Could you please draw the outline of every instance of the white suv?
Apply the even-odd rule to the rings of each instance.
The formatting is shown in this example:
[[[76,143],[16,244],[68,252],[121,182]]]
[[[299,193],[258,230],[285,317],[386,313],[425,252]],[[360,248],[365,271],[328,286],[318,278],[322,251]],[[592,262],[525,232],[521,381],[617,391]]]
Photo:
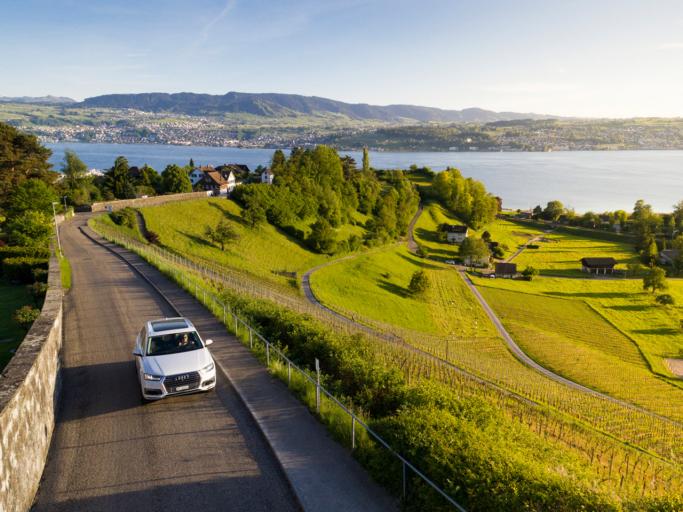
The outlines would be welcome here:
[[[169,395],[183,394],[209,390],[214,388],[216,384],[215,364],[209,351],[206,347],[213,342],[209,339],[203,342],[191,321],[184,317],[153,320],[147,322],[138,335],[133,353],[135,359],[143,400],[157,400]]]

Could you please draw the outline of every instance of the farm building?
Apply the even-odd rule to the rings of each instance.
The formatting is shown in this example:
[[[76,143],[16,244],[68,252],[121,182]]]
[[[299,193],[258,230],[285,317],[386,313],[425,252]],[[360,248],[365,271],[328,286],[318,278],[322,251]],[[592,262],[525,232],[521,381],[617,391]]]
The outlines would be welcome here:
[[[269,185],[273,184],[274,176],[273,172],[268,168],[261,173],[261,183],[264,183]]]
[[[597,274],[610,274],[614,273],[614,268],[617,263],[615,259],[610,257],[589,257],[581,259],[582,267],[582,271],[585,272]]]
[[[496,277],[510,278],[514,277],[517,273],[517,268],[515,263],[495,263],[495,273]]]
[[[446,233],[446,239],[448,243],[452,243],[457,244],[462,243],[468,235],[468,230],[467,226],[461,225],[442,224],[440,227],[441,231]]]

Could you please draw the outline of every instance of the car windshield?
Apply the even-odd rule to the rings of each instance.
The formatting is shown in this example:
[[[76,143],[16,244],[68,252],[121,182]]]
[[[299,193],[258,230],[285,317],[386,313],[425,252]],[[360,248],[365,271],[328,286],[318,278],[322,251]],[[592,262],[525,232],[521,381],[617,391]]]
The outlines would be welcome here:
[[[176,333],[148,337],[146,354],[149,356],[165,355],[179,353],[203,348],[202,343],[196,331]]]

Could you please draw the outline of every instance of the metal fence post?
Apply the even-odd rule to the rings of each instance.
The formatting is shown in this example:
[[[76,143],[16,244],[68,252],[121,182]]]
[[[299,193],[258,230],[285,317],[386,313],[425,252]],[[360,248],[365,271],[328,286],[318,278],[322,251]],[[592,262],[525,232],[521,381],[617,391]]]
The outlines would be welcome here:
[[[351,438],[352,444],[352,450],[355,450],[356,446],[355,430],[356,424],[355,416],[352,415],[352,430],[351,434],[352,440]]]
[[[223,305],[223,322],[225,325],[226,321],[226,308],[224,304]]]
[[[234,330],[235,335],[237,336],[238,334],[238,330],[237,325],[238,327],[237,320],[237,315],[235,314],[233,314]]]
[[[266,350],[267,366],[271,365],[270,364],[270,344],[267,340],[266,343]]]
[[[253,331],[251,327],[249,327],[249,339],[250,349],[253,349]]]
[[[405,461],[402,461],[402,465],[403,483],[403,497],[405,500],[407,493],[407,469]]]
[[[316,385],[316,409],[319,414],[320,412],[320,368],[319,359],[315,357],[315,367],[317,376]]]
[[[291,384],[291,361],[288,360],[288,386],[292,385]]]

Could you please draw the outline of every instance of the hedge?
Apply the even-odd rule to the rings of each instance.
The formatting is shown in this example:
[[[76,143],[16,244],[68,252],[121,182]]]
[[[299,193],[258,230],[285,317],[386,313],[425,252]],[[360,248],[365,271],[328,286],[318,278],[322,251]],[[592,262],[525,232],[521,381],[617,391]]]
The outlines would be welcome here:
[[[0,246],[0,268],[4,260],[8,258],[26,257],[37,258],[50,258],[50,250],[47,248],[43,248],[19,246]]]
[[[16,281],[28,284],[33,283],[36,279],[34,274],[34,270],[43,271],[42,273],[44,276],[48,269],[48,258],[13,257],[7,258],[3,261],[2,272],[4,277],[10,281]]]

